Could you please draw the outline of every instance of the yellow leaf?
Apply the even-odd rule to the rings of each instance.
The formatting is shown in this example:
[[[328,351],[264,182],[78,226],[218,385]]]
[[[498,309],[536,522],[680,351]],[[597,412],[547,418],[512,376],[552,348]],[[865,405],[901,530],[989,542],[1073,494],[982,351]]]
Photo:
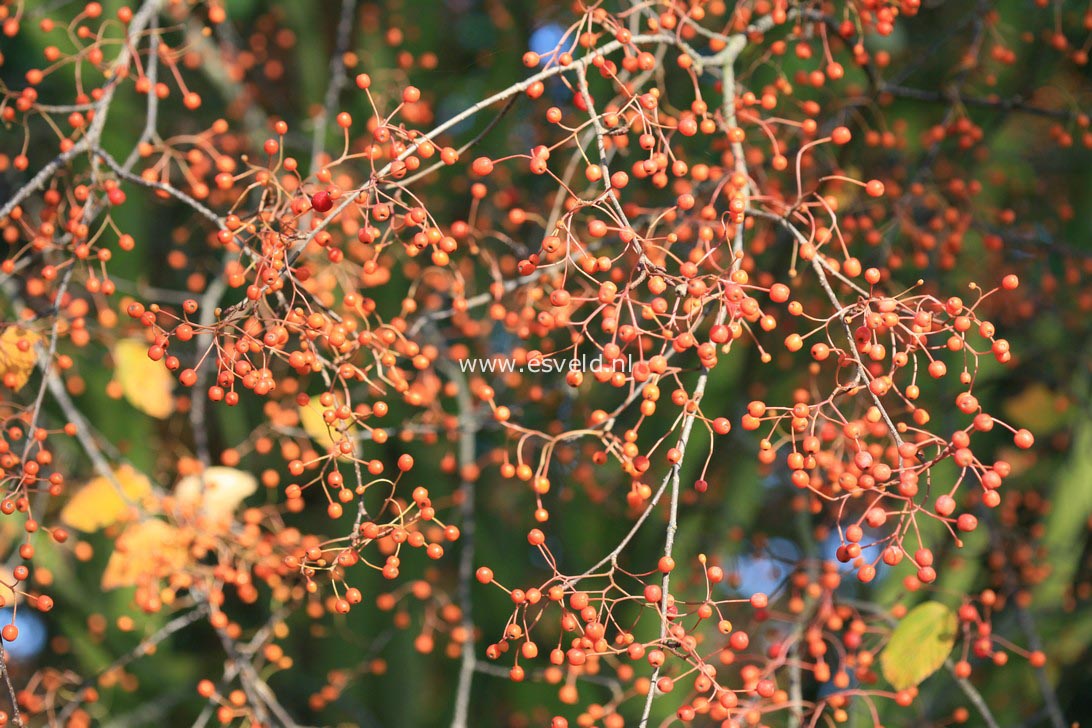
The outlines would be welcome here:
[[[14,576],[13,572],[5,566],[0,566],[0,581],[3,585],[0,589],[0,606],[9,607],[21,604],[24,600],[22,592],[10,585],[17,585],[17,581]]]
[[[159,580],[185,567],[190,561],[189,543],[191,539],[185,533],[165,522],[157,519],[149,519],[128,526],[118,539],[102,576],[101,589],[106,590]]]
[[[918,685],[942,666],[953,648],[958,628],[957,616],[949,607],[937,601],[927,601],[911,609],[894,629],[890,639],[880,656],[883,675],[896,690],[902,690]]]
[[[182,478],[175,487],[174,495],[176,504],[187,514],[199,515],[220,526],[227,526],[242,501],[257,490],[257,479],[251,474],[234,468],[217,466],[208,468],[200,475],[192,475]]]
[[[24,540],[26,536],[25,531],[21,526],[16,523],[14,519],[5,518],[0,520],[0,553],[8,553]]]
[[[299,413],[301,426],[313,440],[327,451],[333,448],[347,436],[354,440],[358,428],[349,426],[346,431],[344,436],[336,425],[327,425],[323,416],[324,409],[316,400],[312,400],[307,406],[300,406]],[[343,455],[339,453],[339,457],[348,458],[348,455]]]
[[[114,475],[121,487],[121,493],[110,480],[102,476],[94,478],[71,498],[61,511],[61,520],[80,531],[89,532],[96,531],[123,520],[130,520],[132,506],[139,506],[141,501],[152,492],[152,485],[146,476],[128,465],[124,465],[115,470]]]
[[[1068,409],[1068,402],[1057,396],[1051,389],[1041,382],[1035,382],[1026,387],[1017,394],[1005,400],[1002,404],[1002,409],[1007,419],[1036,433],[1048,433],[1053,431],[1064,423]]]
[[[124,397],[137,409],[151,416],[161,419],[168,417],[174,410],[175,406],[173,395],[173,377],[163,364],[149,359],[147,353],[147,345],[140,339],[123,339],[116,343],[113,350],[113,355],[115,366],[115,378],[121,386]]]
[[[26,384],[37,362],[36,344],[43,338],[35,332],[16,326],[8,326],[0,336],[0,380],[6,386],[14,390],[19,390]]]

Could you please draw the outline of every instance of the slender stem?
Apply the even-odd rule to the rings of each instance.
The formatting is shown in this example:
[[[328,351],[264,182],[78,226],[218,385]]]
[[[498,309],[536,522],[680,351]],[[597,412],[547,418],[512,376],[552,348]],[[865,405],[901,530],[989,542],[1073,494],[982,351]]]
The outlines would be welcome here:
[[[337,28],[335,47],[329,62],[330,82],[327,87],[322,110],[316,119],[312,137],[311,158],[311,174],[316,173],[319,159],[322,152],[329,120],[339,97],[347,82],[347,71],[345,66],[344,57],[349,48],[357,0],[343,0]]]
[[[973,705],[977,708],[981,715],[985,724],[989,728],[1001,728],[984,698],[969,680],[956,676],[955,669],[953,664],[950,659],[946,661],[946,667],[955,679],[957,684]]]
[[[669,472],[671,495],[663,556],[668,558],[672,557],[675,539],[678,528],[678,512],[681,471],[685,457],[674,464]],[[663,575],[661,584],[662,598],[660,606],[661,626],[659,639],[662,643],[666,638],[669,621],[667,616],[670,594],[669,590],[671,574],[669,570]],[[696,406],[693,411],[686,414],[683,419],[681,432],[676,448],[685,455],[694,423],[700,409]],[[656,693],[656,684],[661,668],[657,666],[653,672],[639,726],[643,728],[647,725]],[[704,394],[709,379],[709,370],[704,369],[698,379],[692,398],[692,402],[699,403]],[[715,326],[723,323],[728,311],[727,307],[722,307],[718,312]]]
[[[189,416],[198,458],[206,466],[211,465],[211,457],[208,428],[209,422],[206,416],[208,409],[208,399],[205,389],[208,379],[215,367],[214,365],[196,367],[196,380],[191,390],[191,404]],[[216,305],[227,290],[226,280],[219,276],[208,286],[199,303],[199,332],[196,338],[198,358],[204,356],[213,348],[215,333]]]
[[[57,717],[57,723],[63,725],[82,703],[86,689],[94,685],[100,676],[108,672],[121,668],[146,655],[156,646],[171,636],[205,617],[208,613],[208,605],[202,602],[192,609],[175,617],[151,635],[143,639],[129,652],[116,659],[106,668],[87,678],[73,691],[76,697],[65,705]]]
[[[460,556],[458,571],[458,598],[461,614],[461,624],[466,640],[462,646],[461,659],[457,685],[454,711],[451,724],[452,728],[467,728],[473,678],[477,665],[472,607],[472,589],[475,554],[475,487],[470,471],[475,466],[478,423],[473,412],[473,401],[468,381],[461,371],[445,358],[443,369],[456,384],[456,401],[458,409],[459,434],[458,462],[462,478],[459,492],[461,497]]]
[[[17,694],[11,678],[7,663],[7,651],[0,647],[0,674],[2,674],[12,706],[12,712],[11,719],[13,724],[19,728],[24,725],[18,705]]]
[[[1044,667],[1036,667],[1034,671],[1036,681],[1044,700],[1046,710],[1052,728],[1067,728],[1067,724],[1057,696]],[[1040,638],[1030,611],[1013,599],[1017,620],[1025,634],[1030,648],[1034,651],[1042,651],[1042,642]]]

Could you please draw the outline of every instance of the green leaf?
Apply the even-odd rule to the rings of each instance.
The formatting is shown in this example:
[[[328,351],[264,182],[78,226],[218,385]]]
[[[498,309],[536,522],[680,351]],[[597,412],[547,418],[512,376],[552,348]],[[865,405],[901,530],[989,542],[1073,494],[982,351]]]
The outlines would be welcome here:
[[[1039,605],[1061,605],[1066,598],[1067,591],[1078,573],[1082,559],[1082,550],[1072,545],[1082,543],[1092,514],[1092,488],[1087,487],[1092,478],[1092,420],[1084,419],[1074,429],[1068,464],[1053,477],[1053,491],[1049,499],[1056,505],[1048,515],[1043,532],[1043,544],[1051,556],[1049,576],[1034,590],[1034,602]]]
[[[958,624],[956,614],[948,607],[940,602],[928,601],[913,608],[896,626],[888,644],[881,654],[881,667],[884,676],[897,691],[918,685],[943,665],[954,645]]]

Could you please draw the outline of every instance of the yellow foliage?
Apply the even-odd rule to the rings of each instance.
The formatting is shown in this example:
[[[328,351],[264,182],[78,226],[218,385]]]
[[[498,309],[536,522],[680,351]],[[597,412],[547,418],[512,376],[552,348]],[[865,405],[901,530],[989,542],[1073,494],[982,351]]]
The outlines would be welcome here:
[[[163,364],[149,359],[147,353],[147,345],[140,339],[123,339],[116,343],[113,350],[113,355],[115,366],[115,378],[120,385],[124,397],[137,409],[151,416],[161,419],[168,417],[175,409],[173,394],[173,377]]]
[[[132,508],[141,506],[141,501],[152,493],[152,485],[147,477],[127,464],[115,469],[114,476],[121,488],[121,492],[107,477],[96,477],[74,495],[63,508],[60,515],[62,521],[75,529],[86,532],[96,531],[123,520],[132,520]]]
[[[9,326],[0,335],[0,379],[6,387],[16,390],[21,389],[27,382],[37,362],[36,344],[43,338],[35,332],[16,326]]]
[[[344,437],[340,431],[336,423],[329,425],[325,422],[323,415],[324,408],[313,399],[308,405],[299,407],[300,425],[316,443],[323,447],[324,451],[329,451],[346,436],[354,438],[359,428],[349,426]],[[339,453],[339,457],[346,458],[349,456]]]
[[[1058,397],[1051,389],[1041,382],[1034,382],[1015,395],[1006,399],[1002,405],[1003,412],[1007,419],[1029,429],[1036,434],[1052,432],[1064,423],[1067,416],[1068,402]]]
[[[190,536],[162,520],[148,519],[128,526],[118,539],[102,577],[101,588],[105,590],[136,585],[142,582],[157,580],[185,567],[190,561]]]
[[[187,515],[204,517],[207,526],[227,527],[241,502],[257,490],[257,480],[252,474],[233,468],[216,466],[207,469],[199,475],[192,475],[182,478],[175,487],[174,496],[176,505]]]
[[[10,607],[21,604],[24,600],[22,590],[23,586],[18,584],[12,571],[5,566],[0,566],[0,584],[4,585],[0,587],[0,606],[6,607]],[[17,589],[12,585],[18,585]]]

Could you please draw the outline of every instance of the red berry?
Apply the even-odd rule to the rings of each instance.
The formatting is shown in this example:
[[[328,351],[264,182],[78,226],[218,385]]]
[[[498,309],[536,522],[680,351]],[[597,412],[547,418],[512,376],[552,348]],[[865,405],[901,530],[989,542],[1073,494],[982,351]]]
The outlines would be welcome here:
[[[317,212],[323,213],[329,211],[333,206],[333,200],[329,192],[325,190],[320,190],[311,196],[311,204],[313,209]]]
[[[492,172],[494,165],[492,160],[487,157],[478,157],[472,164],[472,170],[475,175],[480,176],[487,176]]]
[[[1014,442],[1016,446],[1022,449],[1028,449],[1032,447],[1034,443],[1034,437],[1031,432],[1025,429],[1021,429],[1015,433]]]
[[[973,531],[977,526],[978,521],[974,515],[965,513],[960,515],[957,520],[957,527],[960,531],[967,532]]]

